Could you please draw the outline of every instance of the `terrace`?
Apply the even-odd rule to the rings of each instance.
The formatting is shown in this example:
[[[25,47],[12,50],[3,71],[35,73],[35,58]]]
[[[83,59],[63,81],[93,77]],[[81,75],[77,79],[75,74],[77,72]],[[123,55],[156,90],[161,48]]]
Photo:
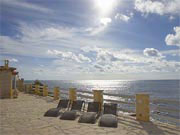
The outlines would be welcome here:
[[[58,100],[54,100],[51,96],[46,97],[24,93],[25,92],[20,92],[18,98],[14,99],[4,99],[0,100],[0,106],[1,104],[0,112],[1,110],[0,117],[1,122],[0,125],[0,130],[2,135],[44,135],[48,134],[49,135],[53,134],[70,135],[70,134],[77,135],[97,135],[95,134],[102,135],[114,135],[118,134],[125,135],[135,135],[139,134],[144,135],[178,135],[180,131],[176,126],[171,125],[158,122],[141,122],[137,121],[134,117],[127,116],[125,115],[119,114],[118,119],[118,128],[109,128],[99,127],[97,122],[94,124],[86,124],[78,123],[77,120],[73,121],[60,120],[59,118],[44,117],[43,114],[50,108],[57,106]]]

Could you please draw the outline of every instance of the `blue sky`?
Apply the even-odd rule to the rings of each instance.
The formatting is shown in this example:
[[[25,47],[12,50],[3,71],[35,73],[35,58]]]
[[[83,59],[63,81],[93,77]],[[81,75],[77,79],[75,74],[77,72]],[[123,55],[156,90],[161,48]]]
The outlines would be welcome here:
[[[21,77],[28,79],[64,80],[93,79],[178,79],[180,78],[180,64],[179,59],[180,53],[179,49],[180,45],[180,0],[0,0],[1,9],[0,14],[1,29],[0,38],[0,64],[3,65],[3,59],[10,59],[10,65],[17,67]]]

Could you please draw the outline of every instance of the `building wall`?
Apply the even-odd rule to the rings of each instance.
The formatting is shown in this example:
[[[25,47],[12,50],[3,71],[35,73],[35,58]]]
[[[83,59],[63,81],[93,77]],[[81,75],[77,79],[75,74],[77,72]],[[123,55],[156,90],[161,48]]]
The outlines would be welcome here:
[[[16,86],[19,91],[24,91],[24,79],[20,79],[16,81]]]
[[[10,98],[10,94],[12,86],[12,75],[11,71],[6,70],[4,71],[0,71],[0,98]]]
[[[16,89],[16,75],[12,75],[12,89]]]

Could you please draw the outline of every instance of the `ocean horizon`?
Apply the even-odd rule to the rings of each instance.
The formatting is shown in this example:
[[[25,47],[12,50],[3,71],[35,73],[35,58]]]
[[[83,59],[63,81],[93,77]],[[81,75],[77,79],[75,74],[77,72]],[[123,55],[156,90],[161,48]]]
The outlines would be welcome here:
[[[173,95],[177,95],[177,99],[179,99],[180,89],[180,79],[162,79],[160,80],[38,80],[40,81],[44,84],[48,85],[48,86],[51,90],[52,88],[57,86],[65,90],[69,88],[74,87],[80,90],[91,90],[95,88],[98,89],[98,88],[103,90],[106,92],[115,91],[119,91],[119,94],[123,93],[130,94],[134,94],[138,92],[146,92],[156,97],[158,93],[160,97],[164,95],[164,97],[167,97],[174,98]],[[25,83],[31,83],[36,80],[25,80]],[[170,91],[171,91],[170,95],[168,94],[167,96],[167,92]]]

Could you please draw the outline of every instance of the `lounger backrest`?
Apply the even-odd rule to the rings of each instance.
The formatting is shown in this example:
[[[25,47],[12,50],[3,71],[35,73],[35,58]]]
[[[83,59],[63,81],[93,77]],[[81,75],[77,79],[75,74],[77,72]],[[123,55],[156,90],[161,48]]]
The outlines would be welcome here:
[[[72,103],[71,110],[76,110],[81,111],[84,101],[80,100],[76,100],[78,101],[73,101]]]
[[[67,108],[69,104],[69,100],[67,99],[63,99],[59,101],[57,108]]]
[[[88,106],[87,112],[97,112],[98,114],[99,110],[100,104],[99,102],[90,102],[89,101]]]
[[[111,114],[116,115],[117,113],[117,104],[112,103],[110,104],[105,103],[104,106],[104,114]]]

